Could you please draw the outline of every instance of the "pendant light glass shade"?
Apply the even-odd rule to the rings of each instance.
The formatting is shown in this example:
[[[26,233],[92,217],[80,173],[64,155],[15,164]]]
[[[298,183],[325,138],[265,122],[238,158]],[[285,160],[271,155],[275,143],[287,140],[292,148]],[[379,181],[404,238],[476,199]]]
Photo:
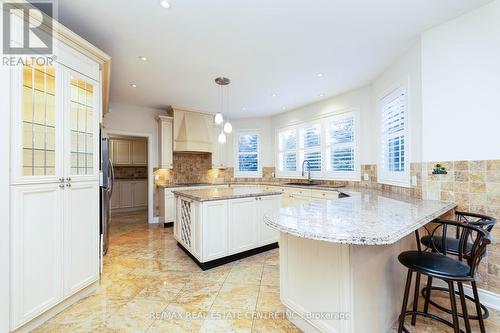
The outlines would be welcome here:
[[[221,132],[218,137],[218,141],[221,145],[222,144],[226,143],[226,136],[224,132]]]
[[[215,115],[214,122],[219,125],[223,123],[224,120],[222,114],[219,112]]]
[[[228,134],[232,132],[232,127],[231,123],[228,122],[230,121],[226,121],[225,125],[224,126],[224,132]]]

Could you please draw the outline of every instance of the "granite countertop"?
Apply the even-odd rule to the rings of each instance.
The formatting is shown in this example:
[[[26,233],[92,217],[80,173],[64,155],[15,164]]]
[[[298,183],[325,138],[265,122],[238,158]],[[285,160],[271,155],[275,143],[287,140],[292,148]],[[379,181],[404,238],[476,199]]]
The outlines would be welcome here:
[[[285,187],[305,189],[323,190],[330,191],[339,191],[340,188],[344,188],[344,185],[302,185],[282,183],[264,182],[253,182],[249,183],[239,182],[232,182],[230,183],[223,183],[211,184],[207,183],[187,184],[157,184],[156,187],[167,188],[192,187],[212,186],[216,186],[225,185],[232,186],[236,185],[241,186],[259,186],[257,185],[266,186],[270,186]]]
[[[132,181],[137,180],[146,180],[149,178],[145,177],[115,177],[115,180],[118,181],[128,180]]]
[[[174,195],[179,196],[185,197],[193,200],[202,202],[207,201],[223,200],[240,198],[255,197],[267,196],[272,195],[281,195],[282,193],[277,191],[273,191],[267,190],[260,188],[248,186],[243,186],[241,187],[219,188],[214,188],[200,189],[173,191]]]
[[[356,190],[346,189],[341,191],[351,196],[335,200],[325,200],[293,207],[281,208],[279,212],[265,217],[265,223],[275,229],[295,236],[336,243],[363,245],[382,245],[394,243],[452,209],[456,207],[455,203],[439,201],[418,199],[401,195],[372,190]]]

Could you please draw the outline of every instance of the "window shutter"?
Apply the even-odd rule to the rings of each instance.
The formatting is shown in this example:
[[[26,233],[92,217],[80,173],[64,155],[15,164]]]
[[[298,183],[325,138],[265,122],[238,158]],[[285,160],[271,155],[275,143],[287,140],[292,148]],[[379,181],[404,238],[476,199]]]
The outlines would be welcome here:
[[[405,135],[406,113],[406,89],[400,89],[383,99],[382,108],[382,156],[382,168],[392,172],[405,172]]]
[[[355,121],[353,116],[348,117],[333,117],[333,120],[329,123],[328,132],[328,141],[327,153],[329,157],[327,161],[327,165],[328,171],[341,172],[355,171],[355,145],[354,147],[355,139]]]
[[[301,163],[306,160],[310,162],[309,163],[310,171],[316,172],[320,172],[322,169],[321,142],[321,124],[316,124],[308,126],[301,129],[301,136],[300,140],[301,144]]]

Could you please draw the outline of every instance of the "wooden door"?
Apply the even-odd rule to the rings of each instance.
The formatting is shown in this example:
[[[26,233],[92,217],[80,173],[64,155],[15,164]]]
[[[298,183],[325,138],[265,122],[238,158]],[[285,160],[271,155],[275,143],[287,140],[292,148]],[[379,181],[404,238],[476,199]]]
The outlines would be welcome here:
[[[147,206],[148,200],[147,181],[134,181],[136,182],[132,182],[133,200],[133,205],[134,207],[138,207]]]
[[[132,148],[131,141],[123,140],[113,140],[113,155],[114,153],[113,159],[113,163],[116,165],[130,165],[132,164],[131,153]]]
[[[128,181],[121,181],[120,184],[120,196],[119,194],[120,200],[120,208],[129,208],[133,207],[133,193],[132,182]]]
[[[257,198],[251,197],[253,198],[246,198],[229,200],[229,254],[232,254],[242,252],[257,247],[258,242],[257,231]]]
[[[259,224],[260,244],[261,246],[273,243],[278,242],[279,238],[279,232],[265,224],[264,219],[266,215],[279,213],[281,202],[280,196],[262,196],[258,202],[258,210],[257,223]]]
[[[12,276],[11,283],[12,327],[16,328],[35,317],[59,302],[63,294],[62,268],[63,254],[63,211],[62,207],[64,188],[56,183],[51,184],[43,184],[16,186],[12,187],[11,195],[12,199],[11,204],[12,223],[11,256],[11,268]]]
[[[137,165],[147,165],[148,161],[147,148],[147,141],[132,141],[132,164]]]
[[[228,205],[226,200],[219,201],[203,203],[202,230],[202,258],[204,262],[224,257],[228,255]]]
[[[99,236],[99,187],[97,183],[93,182],[76,182],[66,187],[65,194],[64,243],[64,290],[66,296],[71,295],[94,282],[98,280]]]

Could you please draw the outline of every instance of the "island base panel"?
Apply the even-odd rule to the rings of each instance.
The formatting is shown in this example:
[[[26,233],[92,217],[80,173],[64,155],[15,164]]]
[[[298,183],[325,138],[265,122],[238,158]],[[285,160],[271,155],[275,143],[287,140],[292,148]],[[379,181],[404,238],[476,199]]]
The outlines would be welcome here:
[[[270,244],[256,248],[217,259],[206,262],[201,262],[195,257],[181,244],[178,241],[177,244],[202,270],[207,270],[213,268],[238,260],[257,254],[265,252],[279,247],[278,242]]]
[[[308,239],[281,233],[280,242],[280,279],[281,301],[286,306],[289,320],[306,333],[314,332],[343,333],[389,332],[400,312],[406,271],[396,258],[400,252],[413,248],[412,235],[406,237],[392,245],[365,246],[333,243]],[[320,317],[328,315],[331,319]]]

